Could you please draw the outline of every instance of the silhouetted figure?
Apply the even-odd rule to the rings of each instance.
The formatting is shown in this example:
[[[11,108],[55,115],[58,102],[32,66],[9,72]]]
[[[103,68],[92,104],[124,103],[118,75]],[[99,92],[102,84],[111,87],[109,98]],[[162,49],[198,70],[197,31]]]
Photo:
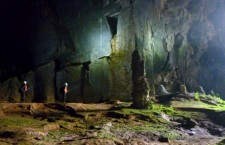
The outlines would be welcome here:
[[[24,102],[26,95],[26,94],[28,90],[28,88],[27,81],[24,81],[23,84],[20,89],[21,97],[21,102]]]
[[[63,87],[63,102],[66,102],[67,98],[68,90],[68,83],[66,82]]]

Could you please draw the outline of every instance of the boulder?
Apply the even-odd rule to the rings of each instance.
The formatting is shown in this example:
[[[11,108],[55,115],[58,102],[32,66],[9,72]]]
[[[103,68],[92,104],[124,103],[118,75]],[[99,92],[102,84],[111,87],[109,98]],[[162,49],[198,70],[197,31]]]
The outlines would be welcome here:
[[[160,95],[166,95],[171,94],[171,93],[167,91],[168,90],[164,87],[165,86],[161,84],[159,87],[159,91]]]
[[[180,93],[184,94],[188,94],[188,92],[185,84],[181,84],[183,85],[180,85]]]

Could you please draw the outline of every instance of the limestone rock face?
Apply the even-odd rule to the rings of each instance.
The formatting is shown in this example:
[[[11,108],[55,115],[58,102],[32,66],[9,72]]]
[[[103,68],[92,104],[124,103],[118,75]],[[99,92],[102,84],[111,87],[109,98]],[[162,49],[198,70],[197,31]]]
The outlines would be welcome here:
[[[63,86],[66,81],[69,85],[69,92],[66,101],[71,102],[96,102],[109,100],[110,94],[111,79],[111,75],[108,60],[107,58],[102,58],[97,60],[90,63],[86,63],[78,65],[72,66],[67,67],[61,70],[56,73],[56,79],[57,95],[59,100],[63,100],[62,88]]]
[[[221,31],[224,26],[221,18],[225,17],[223,5],[225,1],[210,1],[198,0],[200,1],[189,0],[184,2],[172,1],[162,1],[164,0],[156,1],[141,0],[135,2],[136,16],[136,23],[138,44],[143,48],[143,53],[145,60],[147,77],[151,83],[152,82],[157,85],[160,83],[165,84],[172,88],[175,92],[179,88],[180,84],[186,84],[191,91],[197,90],[198,86],[201,85],[205,88],[208,93],[211,87],[222,94],[223,90],[221,87],[223,81],[218,81],[218,78],[224,78],[222,74],[224,74],[221,68],[223,68],[222,58],[224,58],[224,45],[220,42],[224,41],[224,32]],[[172,74],[174,70],[176,71],[169,81],[164,81],[168,74]],[[158,78],[159,75],[161,77],[161,81],[156,82],[154,78]],[[170,82],[174,82],[172,87]]]
[[[2,7],[7,7],[2,14],[10,19],[3,22],[4,28],[3,34],[6,41],[0,49],[0,82],[1,100],[8,100],[9,96],[14,96],[15,100],[19,100],[18,89],[24,79],[29,80],[32,90],[27,101],[37,100],[53,102],[55,98],[60,100],[60,94],[59,90],[61,86],[65,81],[69,82],[71,91],[69,94],[68,101],[82,101],[86,96],[86,101],[98,101],[111,99],[128,100],[132,100],[132,71],[131,67],[132,55],[134,48],[138,48],[140,56],[144,63],[146,76],[142,80],[148,82],[152,94],[154,94],[154,90],[161,84],[165,85],[169,92],[174,92],[179,90],[180,84],[185,84],[191,92],[197,90],[199,86],[203,86],[208,94],[212,89],[217,93],[224,95],[225,75],[224,67],[225,49],[224,40],[225,42],[224,21],[225,17],[224,8],[225,0],[216,1],[208,0],[186,0],[185,2],[166,0],[148,0],[98,1],[88,0],[84,1],[80,0],[73,1],[49,0],[23,0],[15,3],[15,8],[8,2]],[[8,95],[8,88],[15,88],[15,93]],[[12,79],[16,87],[8,87],[11,81]],[[89,78],[85,77],[86,73]],[[7,15],[9,11],[11,15]],[[85,70],[89,67],[89,71]],[[15,21],[18,22],[15,26]]]
[[[67,100],[68,102],[72,101],[74,102],[81,101],[82,101],[83,98],[79,97],[81,96],[80,91],[81,73],[82,65],[75,65],[77,66],[72,66],[64,68],[64,69],[57,72],[56,73],[56,83],[57,95],[57,99],[62,101],[63,100],[63,96],[62,87],[64,86],[65,82],[67,82],[69,86],[68,89],[69,91],[66,102]]]
[[[41,102],[54,102],[55,100],[55,67],[55,63],[53,62],[51,62],[36,69],[34,73],[34,83],[35,81],[33,88],[34,86],[34,101]]]
[[[108,58],[104,58],[97,60],[93,62],[90,64],[89,81],[90,85],[93,90],[93,94],[88,97],[92,97],[90,98],[87,97],[89,96],[85,95],[86,96],[86,100],[89,100],[93,102],[105,101],[110,100],[111,93],[110,90],[112,86],[111,82],[112,82],[111,74],[110,69],[110,67],[108,61],[109,61]]]

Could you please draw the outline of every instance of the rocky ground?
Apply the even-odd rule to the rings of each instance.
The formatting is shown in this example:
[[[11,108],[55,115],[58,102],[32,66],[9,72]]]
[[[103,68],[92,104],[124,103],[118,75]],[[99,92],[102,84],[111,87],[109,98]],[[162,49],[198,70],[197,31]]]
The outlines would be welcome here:
[[[158,103],[154,103],[150,105],[150,109],[140,110],[130,108],[130,103],[126,103],[117,101],[109,103],[99,104],[82,104],[78,103],[58,104],[24,103],[25,104],[1,103],[0,112],[0,145],[65,145],[78,145],[82,144],[89,145],[169,145],[213,145],[217,144],[222,145],[224,141],[222,141],[225,137],[225,107],[221,104],[213,104],[205,103],[193,99],[189,100],[186,99],[181,101],[176,100],[168,102],[171,105],[161,105]]]

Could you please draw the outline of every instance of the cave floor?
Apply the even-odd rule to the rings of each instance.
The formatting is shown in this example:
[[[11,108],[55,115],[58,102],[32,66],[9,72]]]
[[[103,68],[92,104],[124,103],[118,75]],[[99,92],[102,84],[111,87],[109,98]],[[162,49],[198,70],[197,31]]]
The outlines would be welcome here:
[[[129,107],[131,103],[126,103],[117,101],[109,104],[104,103],[100,104],[93,104],[71,103],[64,104],[24,103],[0,103],[0,145],[65,145],[78,145],[82,144],[89,145],[146,145],[214,145],[216,144],[225,138],[225,107],[223,106],[218,107],[198,101],[184,100],[186,101],[175,101],[171,102],[171,106],[166,105],[162,105],[155,103],[151,105],[151,109],[133,109]]]

